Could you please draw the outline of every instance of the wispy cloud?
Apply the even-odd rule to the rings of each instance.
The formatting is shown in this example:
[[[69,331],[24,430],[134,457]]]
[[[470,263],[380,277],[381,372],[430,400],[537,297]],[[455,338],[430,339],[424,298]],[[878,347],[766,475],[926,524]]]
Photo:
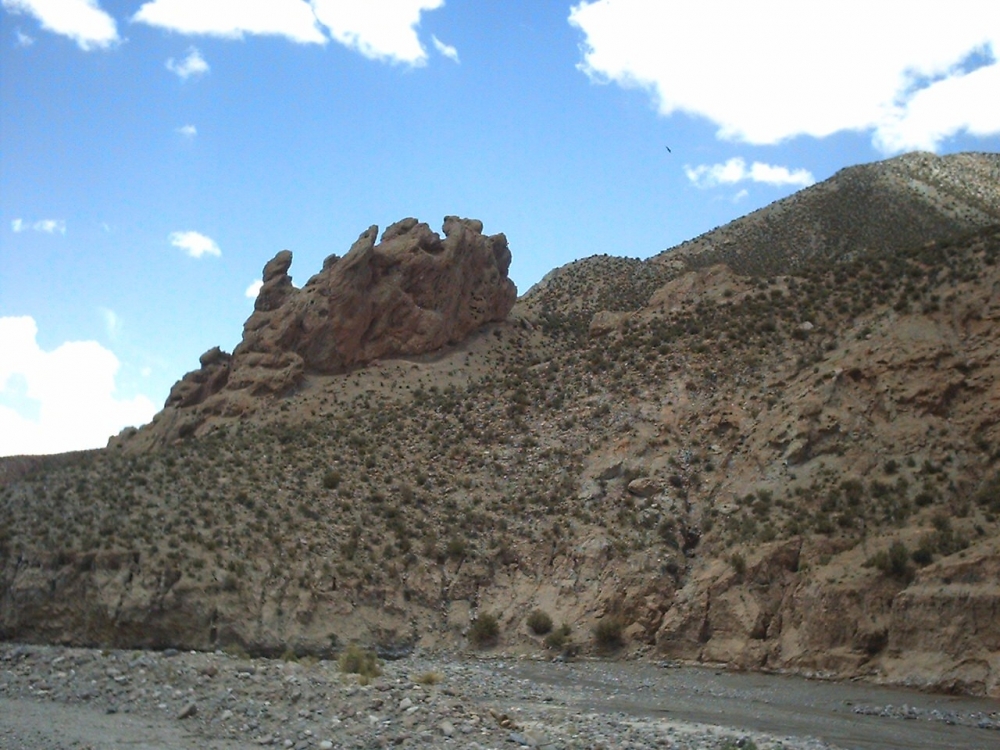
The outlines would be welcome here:
[[[177,75],[182,79],[187,79],[193,76],[199,76],[208,72],[210,67],[203,57],[198,49],[194,47],[190,47],[186,56],[182,61],[177,61],[173,58],[169,58],[166,63],[166,68]]]
[[[178,128],[177,131],[178,133],[186,138],[190,139],[194,138],[197,134],[197,128],[192,124],[188,124]]]
[[[134,15],[132,21],[191,35],[206,35],[237,39],[247,35],[275,35],[285,37],[295,42],[325,44],[328,40],[319,27],[312,7],[304,0],[270,0],[266,2],[249,2],[245,0],[215,0],[209,3],[202,0],[152,0],[144,3]]]
[[[43,29],[73,39],[81,49],[86,51],[107,48],[120,41],[115,20],[101,9],[98,0],[2,0],[2,6],[11,13],[17,14],[24,13],[37,19]],[[21,39],[20,30],[17,37]]]
[[[114,311],[109,308],[100,307],[99,311],[105,326],[105,331],[110,341],[117,341],[122,329],[122,323],[121,319]]]
[[[217,257],[221,256],[221,250],[214,240],[196,231],[180,231],[169,234],[169,241],[174,246],[183,249],[190,257],[199,258],[208,255]]]
[[[748,169],[744,158],[734,157],[723,163],[711,165],[685,166],[685,173],[691,182],[702,189],[723,185],[730,185],[746,181],[767,184],[773,186],[792,186],[805,187],[815,183],[815,177],[806,169],[790,170],[786,167],[770,165],[762,162],[754,162]]]
[[[584,34],[581,70],[596,81],[647,90],[663,116],[680,113],[706,118],[717,125],[720,139],[758,144],[774,144],[799,135],[822,138],[841,131],[869,132],[875,145],[888,153],[914,148],[936,149],[949,136],[964,132],[984,136],[1000,133],[1000,108],[992,104],[1000,87],[1000,27],[995,0],[928,0],[918,13],[900,13],[894,4],[847,0],[807,11],[784,0],[712,3],[687,0],[665,3],[658,0],[585,0],[572,6],[568,21]]]
[[[440,41],[436,36],[432,35],[432,41],[435,48],[439,53],[457,63],[460,62],[458,51],[454,46],[448,45]]]
[[[35,43],[35,39],[23,32],[19,28],[15,30],[16,46],[24,48],[29,47]]]
[[[33,228],[37,231],[43,232],[51,234],[58,233],[65,235],[66,233],[66,223],[64,220],[44,219],[34,223]]]
[[[40,232],[51,234],[58,233],[64,235],[66,234],[66,224],[65,220],[48,219],[39,220],[32,223],[26,222],[20,218],[16,218],[11,221],[11,228],[13,232],[20,233],[30,229]]]
[[[250,299],[255,300],[257,297],[263,285],[263,281],[259,279],[250,284],[245,291],[245,296]]]
[[[125,427],[148,422],[156,412],[154,404],[144,395],[125,400],[116,394],[116,377],[121,365],[114,353],[94,341],[68,341],[51,351],[42,350],[37,342],[38,329],[33,317],[20,317],[0,317],[0,375],[0,455],[52,453],[103,447],[109,438]]]

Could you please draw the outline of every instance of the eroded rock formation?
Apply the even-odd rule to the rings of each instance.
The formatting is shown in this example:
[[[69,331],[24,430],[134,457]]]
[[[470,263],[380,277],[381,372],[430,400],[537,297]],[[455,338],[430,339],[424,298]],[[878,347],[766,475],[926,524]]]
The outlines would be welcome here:
[[[481,221],[448,216],[444,221],[444,238],[412,217],[390,225],[377,243],[378,227],[374,225],[361,234],[345,256],[329,255],[320,271],[298,290],[289,274],[293,253],[284,249],[265,265],[254,312],[245,323],[242,341],[230,356],[216,347],[202,355],[199,369],[186,374],[171,390],[164,409],[140,438],[134,430],[126,437],[129,442],[154,445],[194,433],[210,415],[236,416],[260,409],[260,398],[292,391],[307,373],[336,374],[381,358],[424,354],[461,341],[482,325],[505,319],[516,299],[517,289],[508,276],[511,255],[505,235],[483,235]]]

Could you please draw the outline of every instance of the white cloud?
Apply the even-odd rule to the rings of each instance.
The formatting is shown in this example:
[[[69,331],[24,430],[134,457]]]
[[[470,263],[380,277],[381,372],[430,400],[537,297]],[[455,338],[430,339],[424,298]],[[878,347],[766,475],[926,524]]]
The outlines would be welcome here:
[[[887,152],[916,148],[936,148],[945,137],[964,131],[979,135],[1000,134],[995,102],[1000,65],[1000,19],[995,0],[929,0],[916,12],[901,13],[894,4],[849,0],[823,6],[783,0],[717,2],[641,0],[590,0],[573,5],[568,21],[584,33],[583,62],[578,66],[594,80],[647,90],[664,116],[679,112],[712,120],[723,139],[769,145],[801,134],[820,138],[842,131],[871,131],[874,143]],[[947,111],[937,109],[943,101],[951,105]],[[970,73],[971,61],[981,66]]]
[[[207,35],[241,39],[245,34],[283,36],[295,42],[324,44],[328,41],[318,25],[310,4],[304,0],[270,0],[266,2],[251,2],[244,0],[152,0],[144,3],[134,15],[131,20],[189,35]]]
[[[11,228],[13,232],[20,233],[30,229],[40,232],[51,234],[58,233],[64,235],[66,234],[66,224],[65,220],[48,219],[39,220],[29,224],[20,218],[16,218],[11,221]]]
[[[169,58],[166,63],[166,68],[177,75],[182,79],[186,79],[192,76],[198,76],[207,73],[210,69],[210,67],[203,57],[198,49],[194,47],[190,47],[186,57],[179,62],[173,58]]]
[[[754,182],[763,183],[774,186],[782,186],[786,185],[806,187],[815,183],[815,177],[807,169],[799,169],[792,171],[782,166],[775,166],[760,162],[754,162],[751,166],[749,173],[749,179]]]
[[[43,29],[71,38],[85,51],[97,48],[107,48],[120,41],[115,20],[101,9],[97,0],[2,0],[3,7],[13,14],[25,13],[37,19]]]
[[[745,181],[749,181],[776,186],[795,186],[804,187],[814,184],[815,180],[812,174],[805,169],[791,170],[782,166],[775,166],[760,162],[754,162],[748,170],[745,160],[740,157],[734,157],[723,163],[711,165],[700,165],[696,167],[685,166],[685,172],[689,180],[697,186],[703,188],[734,184]]]
[[[205,255],[221,256],[221,250],[214,240],[196,231],[185,231],[181,232],[174,232],[169,235],[169,240],[173,246],[183,249],[190,256],[194,258],[200,258]]]
[[[423,12],[436,9],[444,5],[444,0],[367,0],[363,2],[346,2],[342,0],[312,0],[317,19],[328,28],[333,39],[371,59],[401,62],[416,66],[426,64],[427,54],[418,37],[416,30]]]
[[[32,225],[34,230],[50,234],[59,233],[65,235],[66,233],[66,222],[63,220],[45,219],[36,222]]]
[[[16,29],[15,32],[17,44],[18,47],[26,48],[34,44],[35,40],[34,38],[26,34],[19,29]]]
[[[917,91],[905,105],[895,109],[887,121],[876,133],[876,143],[885,152],[892,153],[914,148],[934,151],[943,140],[964,130],[972,135],[985,136],[1000,134],[1000,106],[996,103],[1000,95],[1000,64],[994,64],[976,70],[964,76],[948,78],[933,86]]]
[[[0,317],[0,351],[5,352],[0,365],[0,455],[52,453],[91,448],[104,447],[109,437],[127,426],[145,423],[151,419],[156,410],[152,402],[142,395],[127,400],[116,397],[115,378],[120,366],[114,354],[93,341],[64,343],[52,351],[44,351],[36,344],[37,325],[31,317]]]
[[[441,54],[457,63],[460,63],[458,52],[454,46],[448,45],[440,41],[436,36],[432,35],[432,41],[436,50]]]
[[[245,291],[245,296],[250,299],[255,300],[257,297],[263,285],[263,281],[259,279],[250,284]]]
[[[243,0],[148,0],[133,16],[131,20],[189,35],[210,35],[228,38],[241,38],[245,35],[279,35],[299,43],[325,44],[330,40],[325,31],[337,42],[369,58],[418,66],[427,63],[427,53],[417,34],[422,13],[444,6],[444,0],[273,0],[266,3]],[[434,45],[442,55],[458,61],[458,50],[435,39]]]
[[[197,134],[197,127],[191,124],[187,124],[177,129],[178,133],[186,138],[194,138]]]

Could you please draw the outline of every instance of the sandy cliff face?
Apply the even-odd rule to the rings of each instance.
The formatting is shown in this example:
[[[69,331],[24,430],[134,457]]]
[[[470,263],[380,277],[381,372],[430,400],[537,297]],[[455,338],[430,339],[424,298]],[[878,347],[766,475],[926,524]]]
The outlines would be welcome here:
[[[101,452],[0,470],[0,631],[5,637],[75,643],[322,652],[351,640],[392,649],[465,643],[472,624],[485,613],[499,616],[501,648],[535,652],[546,647],[526,626],[527,613],[539,608],[570,627],[572,648],[603,652],[618,640],[633,652],[755,669],[783,669],[912,684],[943,690],[1000,695],[1000,186],[998,156],[910,157],[855,169],[647,262],[596,255],[557,270],[514,304],[505,239],[484,236],[478,223],[448,219],[443,240],[411,219],[389,228],[378,245],[373,229],[299,290],[289,279],[290,255],[280,254],[265,267],[263,289],[235,352],[207,351],[198,370],[179,381],[155,423]]]

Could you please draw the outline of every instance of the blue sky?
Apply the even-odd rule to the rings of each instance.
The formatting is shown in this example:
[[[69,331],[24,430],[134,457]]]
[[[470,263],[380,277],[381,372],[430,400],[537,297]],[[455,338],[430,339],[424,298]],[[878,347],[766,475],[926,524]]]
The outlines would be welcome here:
[[[149,420],[174,384],[212,345],[232,349],[253,306],[251,287],[265,262],[284,247],[294,252],[293,277],[300,284],[319,269],[325,255],[344,252],[364,229],[414,215],[438,230],[446,213],[480,218],[487,232],[506,232],[513,254],[511,275],[522,294],[552,268],[594,253],[647,257],[856,164],[910,151],[1000,150],[1000,9],[993,0],[923,3],[920,16],[906,16],[892,3],[680,2],[645,0],[463,2],[459,0],[0,0],[0,455],[99,447],[124,426]]]

